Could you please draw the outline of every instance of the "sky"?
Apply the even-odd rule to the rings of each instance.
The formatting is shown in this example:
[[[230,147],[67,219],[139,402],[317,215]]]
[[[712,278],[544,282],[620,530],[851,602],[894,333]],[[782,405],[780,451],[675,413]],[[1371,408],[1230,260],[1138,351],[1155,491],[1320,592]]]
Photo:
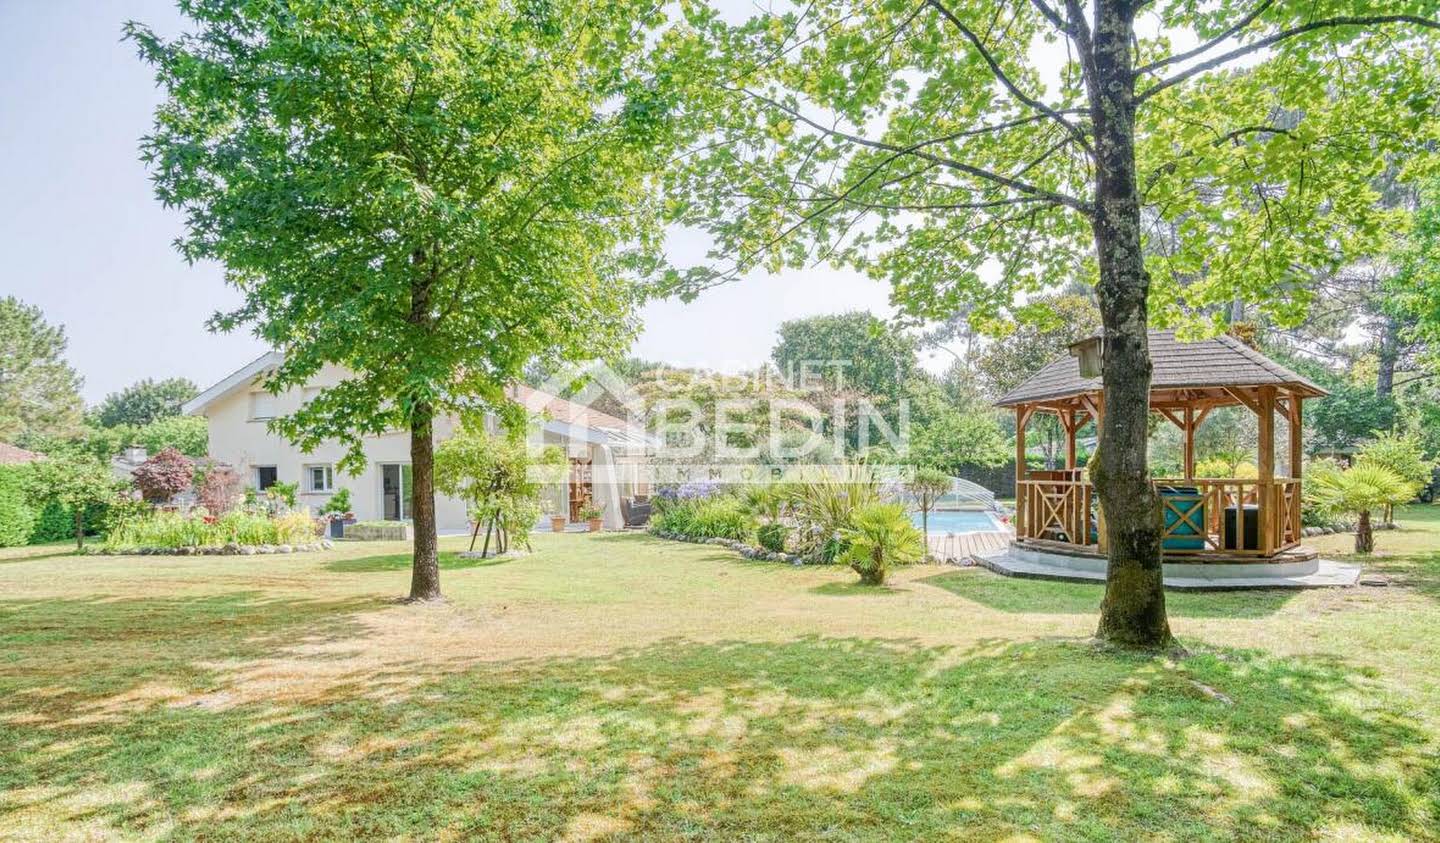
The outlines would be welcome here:
[[[123,22],[133,18],[168,36],[183,29],[172,0],[0,0],[0,255],[0,296],[13,295],[42,309],[48,321],[65,325],[69,342],[68,359],[84,378],[83,396],[91,404],[141,378],[188,377],[204,389],[265,351],[263,343],[246,333],[211,335],[203,324],[211,313],[239,302],[216,264],[188,265],[172,247],[183,226],[180,215],[159,205],[137,151],[138,139],[149,130],[153,110],[161,99],[151,72],[121,40]],[[808,315],[863,309],[888,317],[888,288],[858,274],[824,269],[773,276],[763,274],[708,292],[695,302],[655,301],[643,310],[644,332],[630,351],[637,356],[730,371],[754,366],[768,358],[779,322]],[[705,247],[698,239],[677,233],[670,250],[694,250],[697,260]]]

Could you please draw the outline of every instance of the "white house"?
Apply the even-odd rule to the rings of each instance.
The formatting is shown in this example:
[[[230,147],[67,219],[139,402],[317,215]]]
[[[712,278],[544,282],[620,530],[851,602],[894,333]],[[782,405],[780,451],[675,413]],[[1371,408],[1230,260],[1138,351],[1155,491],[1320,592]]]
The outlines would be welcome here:
[[[266,428],[268,420],[291,413],[324,388],[345,379],[346,369],[327,365],[308,386],[274,396],[262,388],[263,377],[284,359],[280,353],[271,351],[207,389],[183,407],[184,413],[203,416],[209,421],[209,456],[236,468],[252,487],[263,490],[276,482],[299,483],[299,503],[317,510],[340,488],[349,488],[353,512],[359,520],[410,520],[410,437],[406,430],[363,439],[367,467],[357,476],[342,475],[337,467],[346,449],[338,443],[328,443],[307,454]],[[646,467],[656,442],[643,428],[619,418],[529,387],[517,386],[511,389],[512,397],[540,420],[531,438],[562,447],[571,466],[566,482],[546,493],[556,513],[578,522],[579,510],[587,498],[603,508],[606,528],[623,528],[627,499],[649,495]],[[437,526],[443,533],[467,530],[470,518],[462,501],[437,494],[436,505]],[[459,423],[453,416],[435,419],[436,443],[452,435]]]

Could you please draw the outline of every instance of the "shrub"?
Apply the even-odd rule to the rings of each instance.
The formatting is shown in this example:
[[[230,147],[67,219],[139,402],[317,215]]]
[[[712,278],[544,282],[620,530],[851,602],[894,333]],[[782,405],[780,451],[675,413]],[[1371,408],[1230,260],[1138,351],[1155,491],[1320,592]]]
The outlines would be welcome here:
[[[353,512],[349,488],[341,488],[333,494],[329,500],[320,508],[319,513],[323,515],[331,514],[342,515]]]
[[[299,482],[284,482],[276,481],[265,492],[266,499],[277,506],[287,509],[293,509],[297,506]]]
[[[30,544],[40,544],[74,538],[75,518],[72,510],[55,500],[44,501],[36,515],[29,540]]]
[[[1307,485],[1307,497],[1312,504],[1322,511],[1337,515],[1355,515],[1357,519],[1355,538],[1355,553],[1367,554],[1373,551],[1373,536],[1370,517],[1372,511],[1406,502],[1414,494],[1414,487],[1398,474],[1379,464],[1363,461],[1343,471],[1327,468],[1312,473]]]
[[[853,513],[860,508],[881,502],[880,485],[872,470],[864,466],[848,466],[840,476],[796,484],[787,489],[788,504],[799,525],[797,540],[801,552],[826,562],[834,561],[836,554],[843,549],[843,532],[852,526]]]
[[[195,467],[191,460],[172,447],[164,450],[148,459],[134,470],[132,479],[146,501],[154,503],[165,503],[191,487],[194,479]]]
[[[740,501],[732,497],[674,501],[652,521],[652,529],[657,532],[677,534],[696,539],[715,538],[742,540],[750,536],[752,521]]]
[[[854,570],[859,574],[863,583],[877,585],[883,583],[891,566],[916,562],[924,556],[925,542],[902,505],[876,503],[857,508],[852,514],[851,525],[842,532],[847,545],[841,557]]]
[[[234,509],[243,498],[243,482],[238,473],[228,465],[214,464],[203,469],[196,484],[198,501],[211,515],[218,516],[224,515]]]
[[[28,501],[28,482],[27,469],[22,466],[0,466],[0,547],[11,547],[24,545],[29,542],[37,519],[37,514]]]
[[[767,550],[779,553],[785,551],[787,537],[790,531],[788,527],[779,523],[771,522],[760,526],[756,532],[758,544]]]

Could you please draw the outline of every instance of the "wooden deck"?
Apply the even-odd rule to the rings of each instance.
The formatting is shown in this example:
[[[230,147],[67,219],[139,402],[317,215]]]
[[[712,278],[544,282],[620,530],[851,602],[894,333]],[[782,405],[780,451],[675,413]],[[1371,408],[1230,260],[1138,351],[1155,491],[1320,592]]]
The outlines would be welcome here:
[[[1000,550],[1008,546],[1014,537],[1008,532],[991,531],[962,533],[932,534],[927,537],[932,556],[943,562],[960,562],[980,553]]]

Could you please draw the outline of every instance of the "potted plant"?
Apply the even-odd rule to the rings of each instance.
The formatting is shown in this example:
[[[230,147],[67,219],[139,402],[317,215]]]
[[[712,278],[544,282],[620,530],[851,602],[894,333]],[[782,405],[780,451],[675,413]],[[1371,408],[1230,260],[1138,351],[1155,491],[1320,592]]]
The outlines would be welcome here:
[[[598,532],[602,529],[603,523],[602,519],[604,512],[604,507],[595,505],[588,497],[579,511],[580,518],[587,523],[589,532]]]
[[[541,501],[542,511],[550,514],[550,520],[552,532],[559,533],[563,533],[566,527],[568,518],[564,515],[554,512],[555,507],[552,501],[547,499]]]
[[[345,524],[355,524],[355,516],[351,508],[350,493],[348,488],[341,488],[333,494],[320,510],[320,514],[328,519],[328,532],[330,537],[336,539],[343,538]]]

